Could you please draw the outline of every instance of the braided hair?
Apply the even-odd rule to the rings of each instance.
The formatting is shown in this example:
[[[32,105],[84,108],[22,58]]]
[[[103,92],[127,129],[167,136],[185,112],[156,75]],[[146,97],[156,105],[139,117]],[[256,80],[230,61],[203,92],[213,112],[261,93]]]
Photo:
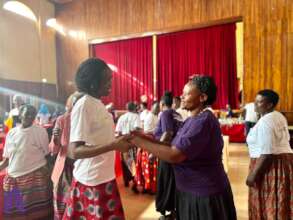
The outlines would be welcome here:
[[[207,99],[204,103],[204,105],[211,105],[215,102],[217,93],[217,88],[212,77],[208,76],[200,75],[195,75],[190,81],[200,92],[206,94],[208,98]]]

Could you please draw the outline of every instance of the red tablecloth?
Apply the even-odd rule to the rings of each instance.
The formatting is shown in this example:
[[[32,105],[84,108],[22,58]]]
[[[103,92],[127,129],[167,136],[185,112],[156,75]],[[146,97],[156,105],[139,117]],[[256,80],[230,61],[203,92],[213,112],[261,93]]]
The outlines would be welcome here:
[[[246,139],[245,134],[245,125],[243,124],[235,124],[231,125],[221,125],[222,134],[225,135],[229,136],[229,141],[231,142],[244,143]]]

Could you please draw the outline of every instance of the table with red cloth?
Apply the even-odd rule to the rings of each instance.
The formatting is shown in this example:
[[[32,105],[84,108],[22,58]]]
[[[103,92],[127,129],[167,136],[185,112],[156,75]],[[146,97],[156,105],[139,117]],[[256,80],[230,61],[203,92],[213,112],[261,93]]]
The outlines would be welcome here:
[[[244,123],[241,123],[237,124],[221,124],[221,130],[223,135],[229,136],[229,141],[231,142],[244,143],[246,139],[245,132],[245,125]]]

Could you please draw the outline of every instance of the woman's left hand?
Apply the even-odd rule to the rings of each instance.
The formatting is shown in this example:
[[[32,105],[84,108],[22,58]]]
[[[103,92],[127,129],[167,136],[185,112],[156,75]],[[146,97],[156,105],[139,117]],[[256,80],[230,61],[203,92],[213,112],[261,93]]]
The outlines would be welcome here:
[[[246,181],[246,185],[250,187],[254,187],[256,184],[256,176],[252,173],[250,173],[247,178]]]
[[[114,143],[116,145],[116,149],[122,152],[127,152],[130,148],[134,147],[130,144],[131,136],[129,135],[125,135],[123,136],[117,137]]]

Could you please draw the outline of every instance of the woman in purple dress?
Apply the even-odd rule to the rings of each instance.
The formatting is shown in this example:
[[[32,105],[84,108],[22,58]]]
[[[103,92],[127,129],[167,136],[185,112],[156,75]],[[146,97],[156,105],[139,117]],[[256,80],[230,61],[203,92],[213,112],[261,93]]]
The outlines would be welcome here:
[[[184,108],[189,111],[191,115],[184,123],[177,133],[171,144],[171,149],[170,145],[151,140],[137,133],[135,133],[131,143],[144,148],[166,162],[172,163],[176,182],[176,220],[183,220],[189,219],[196,220],[232,220],[236,219],[236,213],[230,184],[222,163],[222,156],[223,142],[219,122],[212,113],[205,108],[212,104],[216,98],[216,86],[211,78],[207,76],[195,76],[185,86],[183,91],[182,102]]]
[[[156,210],[162,214],[162,217],[159,219],[175,219],[175,201],[176,187],[174,174],[173,169],[171,164],[161,159],[158,166],[157,184],[156,205]],[[159,121],[157,126],[154,132],[155,139],[161,142],[165,143],[170,144],[172,140],[175,136],[179,128],[182,123],[182,117],[172,108],[173,100],[173,95],[169,92],[165,92],[164,96],[161,98],[160,105],[161,114],[159,116]],[[167,210],[171,214],[166,215]]]

